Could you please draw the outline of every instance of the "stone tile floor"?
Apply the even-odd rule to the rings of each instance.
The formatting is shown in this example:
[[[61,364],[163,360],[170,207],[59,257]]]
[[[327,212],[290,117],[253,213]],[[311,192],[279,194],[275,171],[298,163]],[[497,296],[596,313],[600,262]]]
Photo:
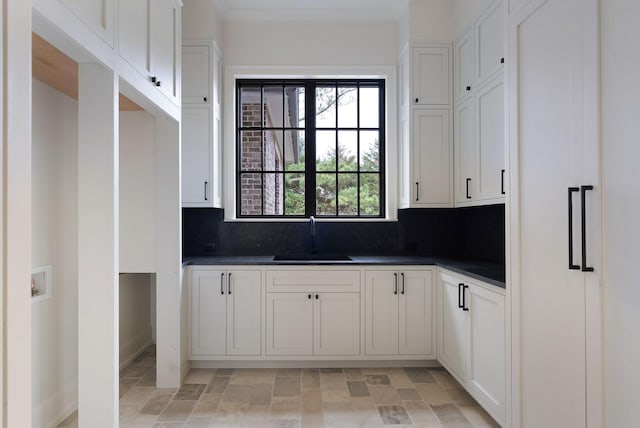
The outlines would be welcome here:
[[[151,347],[120,373],[120,428],[142,428],[267,427],[362,427],[403,426],[453,428],[495,427],[499,426],[444,369],[411,368],[313,369],[191,369],[180,390],[155,388],[155,349]],[[77,413],[62,423],[59,427],[77,427]]]

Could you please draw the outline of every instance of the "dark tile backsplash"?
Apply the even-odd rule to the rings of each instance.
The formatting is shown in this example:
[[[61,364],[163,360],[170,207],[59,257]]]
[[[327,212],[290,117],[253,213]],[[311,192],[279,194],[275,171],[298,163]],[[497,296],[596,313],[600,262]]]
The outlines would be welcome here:
[[[386,255],[409,254],[439,257],[451,257],[504,263],[505,239],[504,227],[505,223],[504,204],[491,206],[449,209],[418,209],[398,210],[398,222],[316,222],[315,251],[326,253],[344,253],[354,255]],[[183,208],[183,253],[184,257],[215,255],[264,255],[290,253],[301,253],[310,251],[309,222],[224,222],[224,211],[219,209],[195,208]]]

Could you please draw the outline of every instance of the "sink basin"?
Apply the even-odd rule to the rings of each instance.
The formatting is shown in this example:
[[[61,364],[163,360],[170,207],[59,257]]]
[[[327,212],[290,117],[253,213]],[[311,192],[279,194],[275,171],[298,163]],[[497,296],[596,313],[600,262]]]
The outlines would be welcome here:
[[[287,254],[275,255],[273,259],[275,261],[350,261],[352,260],[349,256],[337,254],[308,254],[303,253],[299,254]]]

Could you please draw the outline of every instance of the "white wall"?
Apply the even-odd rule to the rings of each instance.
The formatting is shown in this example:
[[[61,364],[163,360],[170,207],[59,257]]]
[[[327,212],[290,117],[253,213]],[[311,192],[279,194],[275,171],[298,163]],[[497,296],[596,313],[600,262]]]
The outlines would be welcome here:
[[[455,33],[452,32],[452,15],[453,11],[452,4],[452,0],[410,0],[409,5],[409,35],[410,39],[425,41],[449,41],[453,40]],[[478,0],[467,0],[473,2]]]
[[[120,283],[119,306],[120,314],[119,318],[120,368],[122,369],[142,351],[152,343],[151,312],[151,290],[155,285],[155,274],[119,274]]]
[[[32,391],[33,427],[48,426],[60,421],[76,408],[77,402],[78,337],[77,324],[77,161],[77,102],[35,79],[33,83],[32,214],[32,266],[53,265],[53,294],[51,298],[32,305]]]
[[[452,10],[453,16],[451,30],[452,28],[452,39],[456,39],[489,5],[494,0],[451,0],[453,11]]]
[[[625,0],[608,0],[601,3],[601,59],[602,133],[604,220],[604,279],[605,419],[605,427],[616,428],[637,426],[638,388],[640,381],[640,335],[637,330],[640,325],[640,288],[638,284],[637,257],[640,253],[640,229],[637,222],[640,217],[640,190],[636,173],[640,156],[640,146],[637,139],[640,134],[640,102],[640,88],[637,84],[640,58],[637,54],[637,41],[640,37],[640,28],[637,24],[637,18],[640,14],[640,2]]]
[[[155,117],[144,111],[120,113],[120,204],[119,208],[120,214],[120,272],[134,273],[155,272],[155,161]]]
[[[301,22],[285,21],[275,22],[257,21],[253,22],[237,21],[224,22],[223,50],[225,65],[238,66],[242,65],[261,66],[339,66],[386,65],[397,64],[397,26],[395,22]]]
[[[221,47],[223,42],[222,23],[219,15],[214,4],[214,0],[183,0],[182,15],[182,40],[193,40],[198,39],[214,41]]]

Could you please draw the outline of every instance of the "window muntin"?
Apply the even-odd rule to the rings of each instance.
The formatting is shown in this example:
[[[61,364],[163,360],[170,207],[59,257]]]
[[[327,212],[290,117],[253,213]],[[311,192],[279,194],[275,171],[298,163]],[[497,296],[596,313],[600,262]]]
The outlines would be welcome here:
[[[290,218],[315,216],[320,217],[347,218],[384,217],[385,208],[384,181],[384,80],[362,79],[330,80],[253,80],[237,80],[237,107],[236,125],[237,151],[236,198],[237,216],[241,218]]]

